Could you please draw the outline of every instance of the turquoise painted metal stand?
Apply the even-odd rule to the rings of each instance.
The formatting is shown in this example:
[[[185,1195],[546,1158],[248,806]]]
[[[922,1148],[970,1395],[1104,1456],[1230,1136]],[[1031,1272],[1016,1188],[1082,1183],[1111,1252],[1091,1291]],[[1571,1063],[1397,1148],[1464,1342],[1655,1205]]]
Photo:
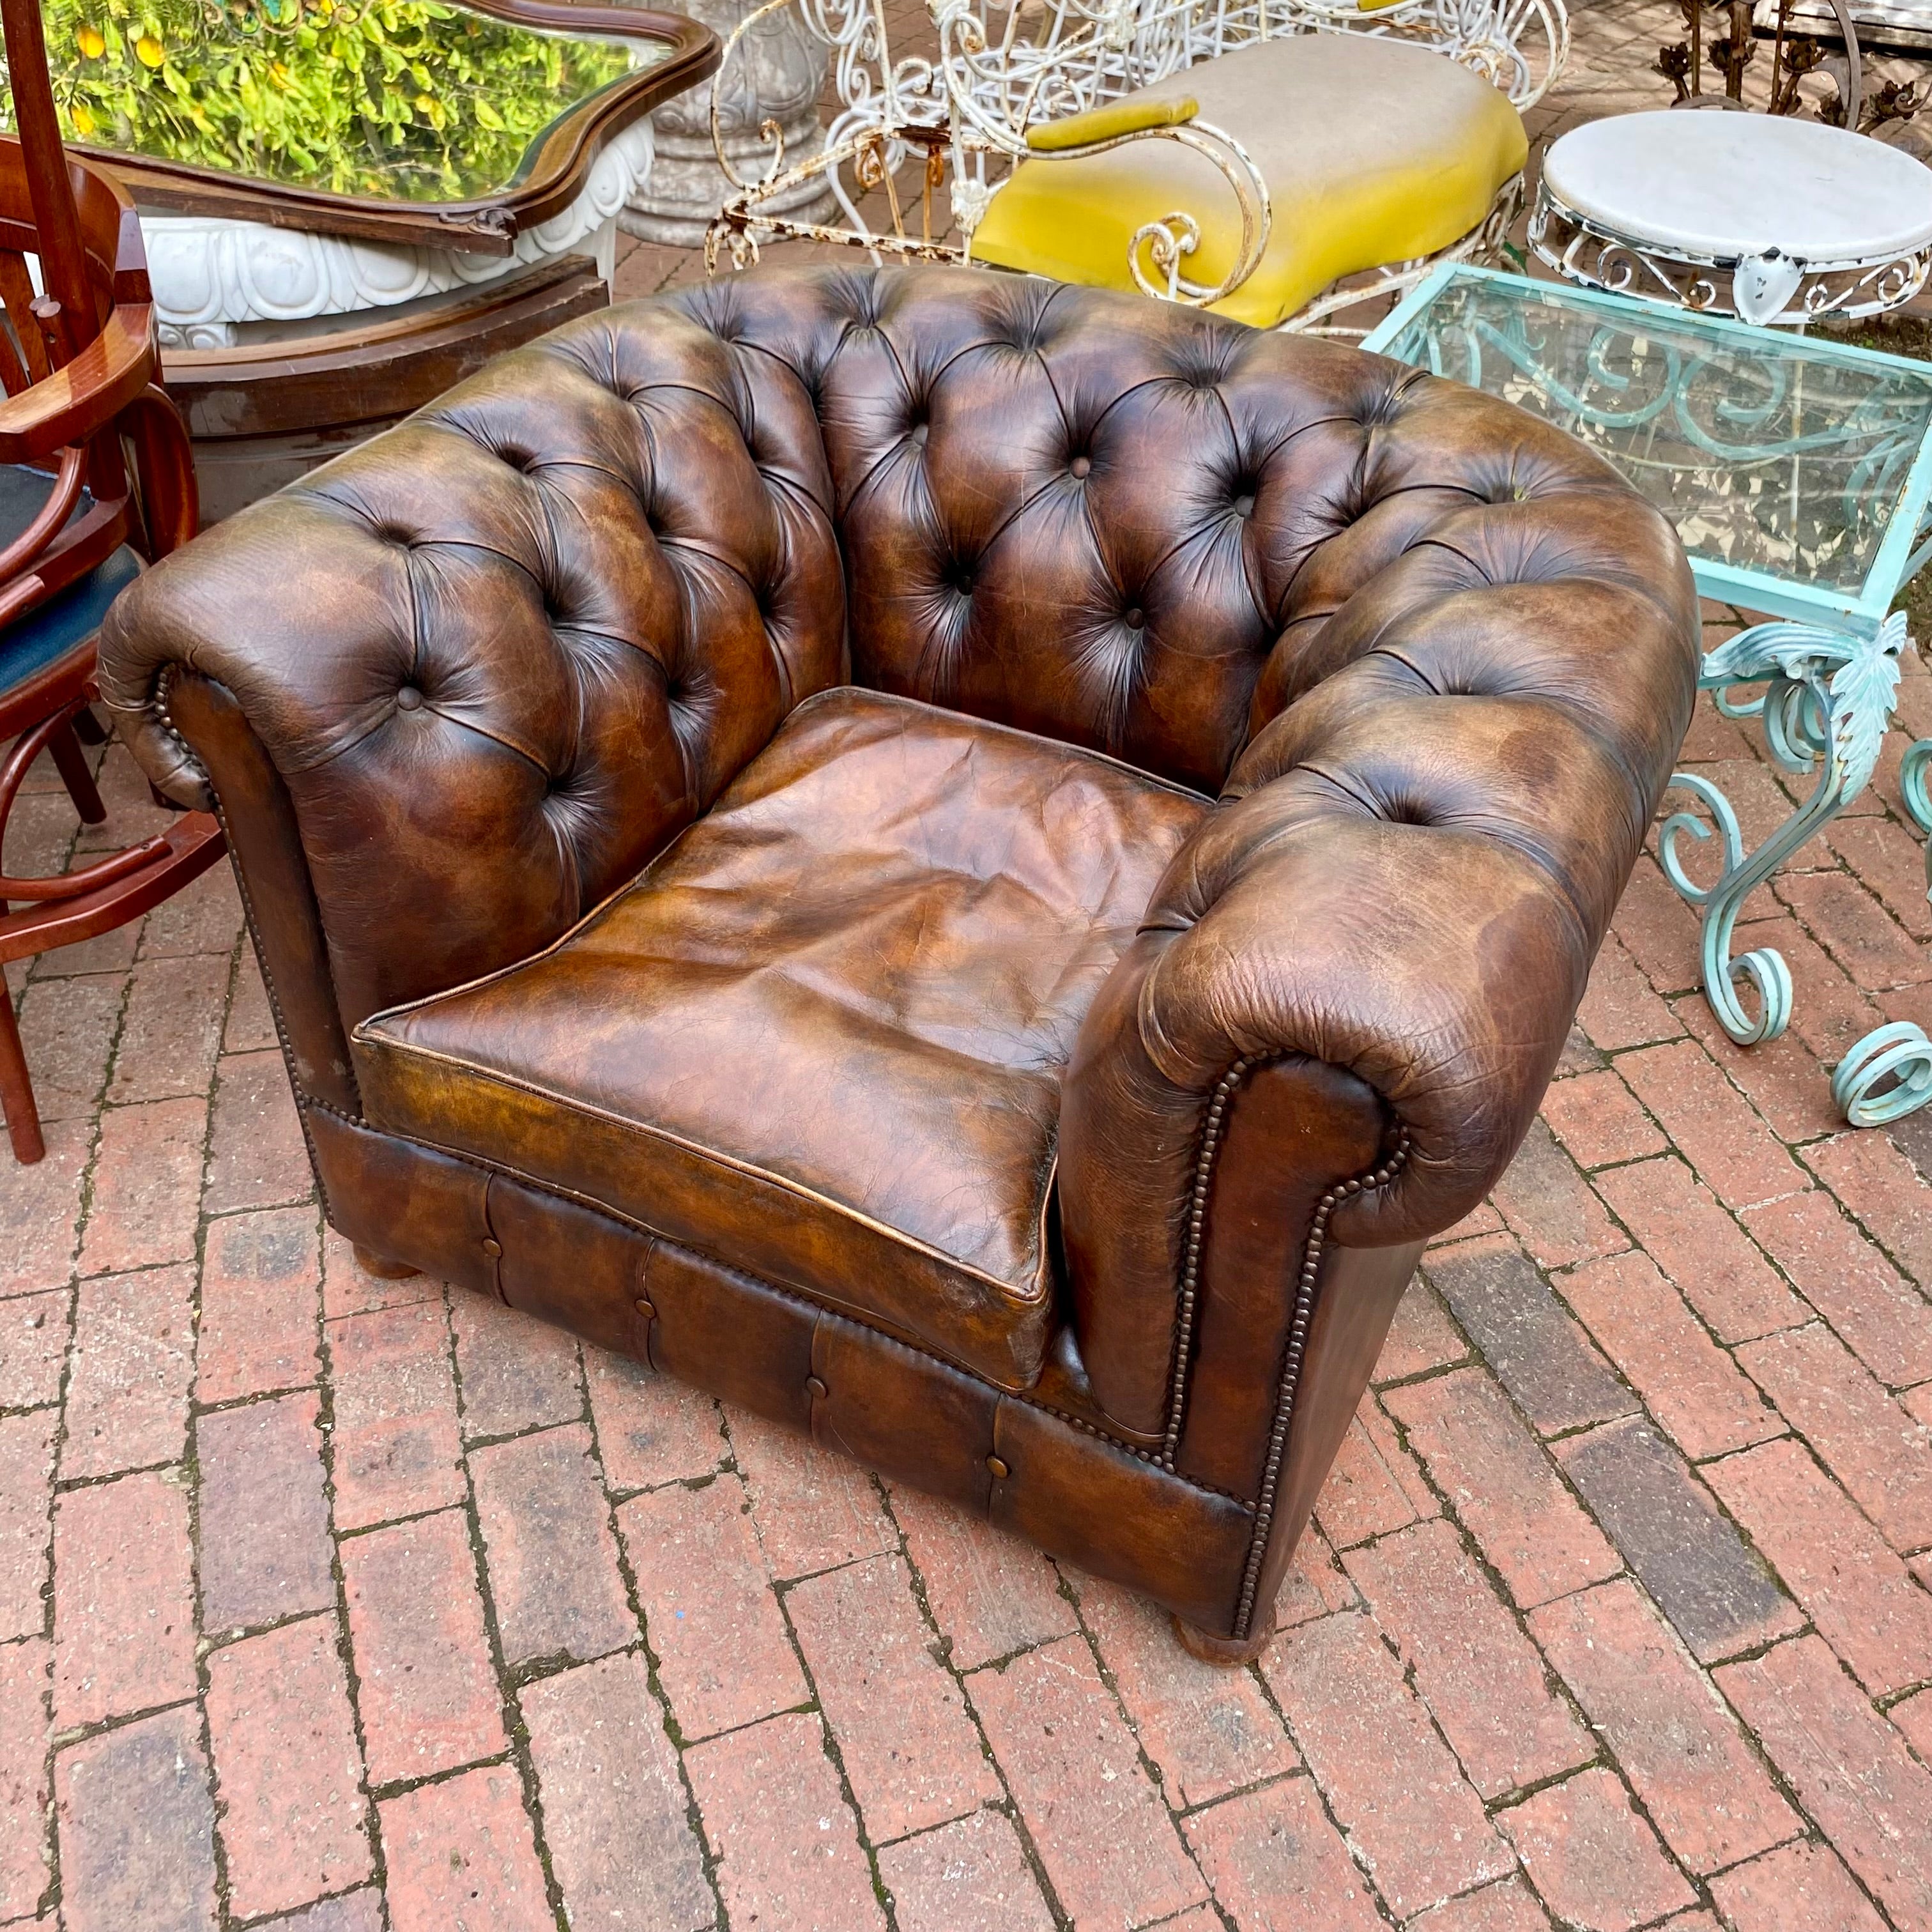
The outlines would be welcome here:
[[[1678,772],[1671,783],[1692,801],[1660,827],[1658,855],[1672,885],[1701,915],[1702,990],[1727,1035],[1742,1046],[1777,1038],[1790,1024],[1793,986],[1784,960],[1769,946],[1732,956],[1735,928],[1746,899],[1857,796],[1873,777],[1896,699],[1906,622],[1891,605],[1932,554],[1932,366],[1604,292],[1452,263],[1437,270],[1370,336],[1366,346],[1518,402],[1595,447],[1677,523],[1702,596],[1768,616],[1706,655],[1700,681],[1727,717],[1758,721],[1772,758],[1787,772],[1814,774],[1808,796],[1767,838],[1747,851],[1736,813],[1720,788],[1699,773]],[[1932,1102],[1932,1038],[1902,1022],[1875,1030],[1849,1053],[1833,1078],[1834,1100],[1855,1125],[1879,1124]],[[1906,754],[1906,800],[1914,818],[1932,834],[1932,740]],[[1724,864],[1715,883],[1700,887],[1685,869],[1686,855],[1715,837]]]
[[[1671,786],[1690,793],[1709,814],[1724,845],[1724,869],[1712,886],[1698,888],[1684,871],[1678,842],[1687,836],[1702,841],[1713,835],[1692,812],[1675,812],[1660,828],[1658,856],[1670,882],[1702,914],[1702,976],[1706,998],[1728,1035],[1742,1046],[1776,1038],[1787,1028],[1793,995],[1789,970],[1774,949],[1759,948],[1734,959],[1730,953],[1733,929],[1744,899],[1863,790],[1874,771],[1895,700],[1906,626],[1903,613],[1892,614],[1870,638],[1784,620],[1747,628],[1706,656],[1700,682],[1729,717],[1760,718],[1772,756],[1787,770],[1818,772],[1810,797],[1759,847],[1747,854],[1734,810],[1718,787],[1696,773],[1674,773]],[[1726,695],[1738,686],[1762,682],[1764,692],[1741,704]],[[1756,993],[1755,1013],[1738,998],[1741,986]]]
[[[1917,1024],[1900,1022],[1876,1028],[1856,1042],[1834,1071],[1832,1084],[1833,1100],[1853,1126],[1878,1126],[1904,1117],[1932,1101],[1932,1040]],[[1904,802],[1921,830],[1932,837],[1932,796],[1928,796],[1928,776],[1932,774],[1932,740],[1921,740],[1906,749],[1901,763],[1900,780]],[[1932,849],[1928,849],[1928,898],[1932,898]]]

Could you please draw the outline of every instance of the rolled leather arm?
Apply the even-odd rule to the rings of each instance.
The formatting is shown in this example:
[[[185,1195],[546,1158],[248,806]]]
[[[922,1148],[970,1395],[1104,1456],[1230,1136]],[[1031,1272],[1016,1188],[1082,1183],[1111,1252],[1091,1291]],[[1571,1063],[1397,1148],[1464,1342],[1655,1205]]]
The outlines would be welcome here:
[[[1416,1243],[1450,1226],[1479,1202],[1511,1158],[1536,1111],[1688,724],[1698,665],[1696,597],[1673,533],[1638,499],[1582,493],[1459,512],[1324,619],[1284,638],[1263,676],[1257,706],[1285,702],[1236,763],[1220,805],[1170,863],[1141,927],[1084,1024],[1063,1095],[1060,1202],[1081,1349],[1096,1399],[1125,1427],[1157,1432],[1168,1418],[1181,1298],[1216,1292],[1205,1274],[1217,1209],[1232,1198],[1262,1228],[1280,1294],[1287,1294],[1321,1194],[1393,1165],[1383,1184],[1340,1194],[1327,1222],[1328,1239],[1353,1247]],[[1247,1089],[1277,1064],[1306,1061],[1334,1071],[1328,1097],[1276,1108],[1274,1138],[1231,1133]],[[1264,1170],[1231,1177],[1229,1160]]]
[[[541,950],[705,809],[801,698],[843,676],[844,601],[821,440],[808,394],[781,368],[750,401],[728,344],[688,314],[644,304],[592,314],[496,362],[405,422],[224,521],[146,574],[110,611],[100,640],[100,687],[138,762],[177,801],[228,808],[256,923],[297,907],[302,974],[349,1032],[369,1012],[475,978]],[[252,866],[242,818],[274,820],[283,866]]]

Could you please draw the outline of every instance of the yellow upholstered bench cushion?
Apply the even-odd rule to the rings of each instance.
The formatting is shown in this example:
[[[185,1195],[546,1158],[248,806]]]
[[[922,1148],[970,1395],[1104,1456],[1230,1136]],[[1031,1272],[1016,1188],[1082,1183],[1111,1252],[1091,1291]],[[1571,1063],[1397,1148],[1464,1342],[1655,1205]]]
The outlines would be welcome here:
[[[1502,92],[1440,53],[1390,39],[1323,32],[1261,43],[1195,65],[1126,100],[1198,101],[1198,118],[1227,130],[1248,151],[1268,185],[1274,214],[1270,243],[1258,268],[1217,309],[1257,326],[1277,326],[1340,277],[1436,252],[1480,224],[1499,188],[1522,166],[1528,147],[1521,118]],[[1232,189],[1207,158],[1168,139],[1137,140],[1091,158],[1027,160],[994,196],[973,242],[974,259],[1074,283],[1132,290],[1128,240],[1138,228],[1177,210],[1190,213],[1202,226],[1201,246],[1183,266],[1190,280],[1210,284],[1226,274],[1240,247],[1240,214]]]

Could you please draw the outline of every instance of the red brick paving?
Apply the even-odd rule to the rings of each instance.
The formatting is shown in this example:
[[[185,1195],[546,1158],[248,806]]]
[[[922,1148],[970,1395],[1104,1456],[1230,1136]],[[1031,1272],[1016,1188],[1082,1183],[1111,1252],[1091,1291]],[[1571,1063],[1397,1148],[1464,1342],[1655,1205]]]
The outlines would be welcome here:
[[[634,1649],[525,1685],[518,1699],[540,1790],[546,1844],[573,1932],[631,1932],[640,1924],[659,1932],[694,1932],[714,1922],[716,1904],[705,1876],[703,1849],[688,1817],[689,1798],[644,1657]]]
[[[456,1932],[456,1928],[489,1928],[489,1932],[552,1932],[557,1922],[549,1900],[520,1780],[514,1767],[502,1765],[469,1770],[445,1781],[418,1786],[384,1801],[380,1807],[382,1838],[387,1862],[387,1901],[393,1932]]]
[[[1711,1888],[1714,1899],[1736,1932],[1811,1932],[1828,1925],[1841,1932],[1880,1932],[1883,1921],[1829,1848],[1815,1844],[1797,1844],[1781,1847],[1713,1878]]]
[[[370,1783],[383,1786],[421,1778],[501,1754],[508,1747],[465,1512],[448,1510],[343,1540],[340,1556]]]
[[[91,1725],[195,1695],[195,1629],[188,1499],[184,1485],[160,1473],[144,1473],[67,1491],[57,1499],[54,1522],[54,1706],[56,1722],[63,1730]]]
[[[1621,1560],[1508,1402],[1502,1390],[1484,1370],[1473,1367],[1390,1390],[1383,1400],[1429,1469],[1431,1477],[1520,1607],[1526,1609],[1616,1573]]]
[[[334,1616],[304,1618],[217,1649],[208,1660],[207,1709],[231,1908],[236,1918],[250,1918],[308,1903],[367,1880],[372,1870],[362,1766]]]
[[[55,1831],[60,1858],[59,1923],[69,1932],[126,1932],[133,1927],[213,1928],[218,1924],[213,1799],[199,1712],[185,1703],[68,1744],[54,1754]]]
[[[877,1841],[884,1842],[950,1821],[1000,1798],[1001,1790],[956,1681],[932,1654],[929,1630],[912,1594],[908,1571],[897,1557],[874,1557],[826,1572],[796,1586],[784,1598],[786,1612],[839,1748],[845,1777]]]
[[[1296,1768],[1300,1761],[1280,1715],[1250,1672],[1222,1670],[1196,1660],[1173,1642],[1171,1624],[1153,1605],[1111,1585],[1082,1578],[1078,1585],[1081,1613],[1144,1753],[1153,1762],[1171,1804],[1195,1808],[1266,1777]]]
[[[1596,1932],[1624,1932],[1694,1901],[1695,1894],[1687,1878],[1669,1862],[1654,1832],[1637,1814],[1618,1779],[1606,1769],[1596,1768],[1535,1793],[1520,1806],[1500,1814],[1498,1823],[1522,1858],[1526,1873],[1558,1921]]]
[[[1330,1808],[1365,1860],[1384,1900],[1402,1917],[1511,1870],[1514,1861],[1485,1817],[1481,1800],[1431,1723],[1430,1713],[1369,1617],[1345,1612],[1305,1624],[1278,1641],[1264,1657],[1265,1672]]]
[[[1473,1784],[1486,1799],[1494,1799],[1580,1766],[1595,1756],[1596,1745],[1547,1682],[1546,1664],[1451,1528],[1440,1522],[1424,1523],[1345,1556],[1344,1564],[1360,1587],[1379,1627],[1414,1674],[1415,1684]]]
[[[1545,1606],[1531,1615],[1529,1628],[1621,1767],[1665,1840],[1692,1873],[1706,1874],[1796,1836],[1802,1826],[1766,1776],[1732,1716],[1657,1612],[1633,1583],[1619,1580]]]
[[[638,1580],[640,1602],[659,1671],[686,1736],[703,1738],[808,1701],[809,1695],[776,1596],[768,1588],[740,1483],[729,1474],[694,1490],[674,1486],[632,1500],[618,1513],[625,1549]]]
[[[1093,1652],[1082,1637],[1075,1635],[971,1674],[966,1689],[1060,1906],[1076,1924],[1123,1928],[1154,1922],[1204,1898],[1207,1886],[1186,1856],[1168,1810],[1139,1761],[1134,1736],[1097,1670]]]
[[[0,1761],[0,1924],[32,1915],[49,1880],[45,1816],[50,1795],[46,1783],[50,1678],[49,1646],[38,1637],[0,1648],[0,1736],[10,1742]]]
[[[310,1390],[201,1415],[196,1423],[195,1443],[200,1466],[198,1545],[202,1626],[210,1632],[262,1625],[290,1616],[331,1608],[334,1600],[328,1508],[323,1486],[318,1397]]]
[[[286,1208],[237,1214],[209,1222],[202,1273],[196,1396],[205,1406],[313,1383],[317,1377],[320,1278],[314,1216],[304,1208]]]
[[[194,1365],[196,1270],[186,1264],[83,1281],[76,1298],[69,1364],[60,1472],[64,1480],[75,1480],[179,1461],[184,1454]]]
[[[1921,1932],[1932,1924],[1932,1774],[1872,1707],[1820,1637],[1810,1635],[1777,1646],[1757,1659],[1724,1667],[1715,1674],[1718,1687],[1762,1744],[1768,1759],[1835,1850],[1901,1932]]]
[[[802,1932],[820,1924],[862,1932],[885,1925],[855,1821],[840,1791],[837,1773],[826,1753],[820,1720],[806,1713],[773,1717],[692,1748],[685,1759],[705,1828],[718,1858],[716,1881],[728,1918],[763,1932]]]
[[[938,1830],[886,1846],[879,1852],[878,1864],[900,1932],[1051,1932],[1054,1923],[1012,1823],[998,1811],[982,1810]]]
[[[1161,1932],[1548,1932],[1556,1924],[1689,1932],[1932,1932],[1932,1128],[1847,1132],[1828,1107],[1828,1066],[1873,1013],[1928,1009],[1922,844],[1898,817],[1894,739],[1875,794],[1756,902],[1747,943],[1782,946],[1799,986],[1792,1034],[1762,1048],[1734,1048],[1695,993],[1695,924],[1646,857],[1592,976],[1580,1024],[1524,1156],[1408,1296],[1280,1604],[1278,1640],[1252,1670],[1214,1672],[1180,1652],[1156,1612],[958,1511],[859,1472],[798,1437],[430,1281],[375,1280],[322,1225],[232,882],[220,871],[134,928],[10,974],[46,1117],[47,1161],[0,1172],[0,1926],[308,1932],[679,1932],[679,1928]],[[1702,706],[1686,755],[1738,779],[1748,813],[1773,809],[1753,736]],[[98,851],[155,816],[122,752],[103,766],[113,821],[80,848]],[[21,828],[58,857],[73,819],[58,791],[33,792]],[[620,284],[690,277],[688,257],[640,249]],[[1932,730],[1932,677],[1907,659],[1900,712]]]

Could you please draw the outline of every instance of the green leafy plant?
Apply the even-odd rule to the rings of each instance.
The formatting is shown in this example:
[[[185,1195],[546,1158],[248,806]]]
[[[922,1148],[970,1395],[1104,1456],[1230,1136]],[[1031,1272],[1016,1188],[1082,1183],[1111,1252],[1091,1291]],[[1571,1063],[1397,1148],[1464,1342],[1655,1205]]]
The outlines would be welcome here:
[[[484,195],[512,182],[533,140],[563,111],[650,58],[649,43],[623,44],[543,35],[432,0],[43,0],[50,62],[64,132],[76,142],[336,193],[416,201],[462,200]]]

